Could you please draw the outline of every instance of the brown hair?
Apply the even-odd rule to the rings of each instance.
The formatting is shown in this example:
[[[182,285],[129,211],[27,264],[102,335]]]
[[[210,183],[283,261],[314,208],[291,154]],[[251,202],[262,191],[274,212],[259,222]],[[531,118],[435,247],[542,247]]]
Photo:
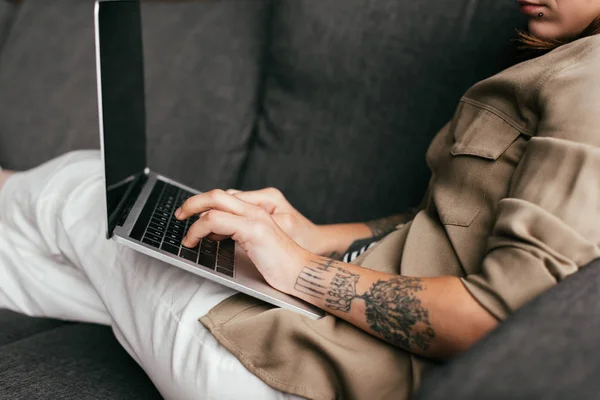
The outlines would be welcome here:
[[[599,34],[600,34],[600,17],[598,17],[581,32],[580,34],[563,39],[543,39],[535,36],[527,32],[522,31],[518,31],[518,37],[519,49],[524,50],[530,50],[538,52],[547,52],[578,39]]]

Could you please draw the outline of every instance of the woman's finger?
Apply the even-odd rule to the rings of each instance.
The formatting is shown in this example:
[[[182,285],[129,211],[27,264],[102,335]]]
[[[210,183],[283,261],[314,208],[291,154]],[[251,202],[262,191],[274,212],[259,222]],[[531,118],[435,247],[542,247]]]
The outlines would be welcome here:
[[[219,235],[212,233],[208,235],[205,237],[213,241],[217,241],[218,242],[226,239],[230,237],[228,236],[223,235]]]
[[[202,238],[206,237],[211,234],[226,237],[231,237],[238,233],[240,229],[243,229],[246,223],[246,218],[226,212],[213,209],[207,212],[194,223],[191,226],[187,232],[186,237],[181,241],[184,246],[192,248],[196,246]]]
[[[242,191],[235,189],[227,189],[226,192],[233,195],[234,194],[240,193]]]
[[[235,194],[235,197],[248,203],[261,207],[270,213],[274,213],[282,204],[285,198],[279,190],[272,188],[268,188],[259,190],[239,192]]]
[[[238,215],[247,215],[252,209],[251,205],[222,190],[217,189],[208,192],[199,194],[192,197],[185,201],[181,207],[175,211],[175,217],[180,220],[186,219],[193,215],[199,214],[206,211],[214,209]]]

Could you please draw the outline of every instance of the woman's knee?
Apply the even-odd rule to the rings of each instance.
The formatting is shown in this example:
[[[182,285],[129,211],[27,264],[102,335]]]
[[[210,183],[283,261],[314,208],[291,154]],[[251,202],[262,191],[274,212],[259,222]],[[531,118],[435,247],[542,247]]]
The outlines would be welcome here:
[[[65,224],[65,217],[74,217],[91,209],[102,209],[101,205],[103,198],[101,187],[101,168],[99,151],[75,151],[63,155],[47,162],[35,168],[18,174],[8,182],[10,186],[10,193],[5,193],[1,198],[1,214],[6,222],[19,230],[32,230],[42,237],[53,252],[57,251],[55,243],[57,234]]]
[[[1,191],[6,181],[15,173],[14,171],[6,170],[0,170],[0,189]]]
[[[33,169],[33,170],[40,169],[51,171],[55,173],[64,168],[82,161],[95,160],[100,161],[101,158],[99,150],[74,150],[57,157],[48,161]]]

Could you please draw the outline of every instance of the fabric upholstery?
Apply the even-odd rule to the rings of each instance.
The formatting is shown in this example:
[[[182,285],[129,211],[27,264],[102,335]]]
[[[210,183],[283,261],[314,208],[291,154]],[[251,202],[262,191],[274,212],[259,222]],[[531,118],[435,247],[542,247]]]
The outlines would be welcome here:
[[[600,391],[600,359],[598,355],[598,332],[600,328],[600,261],[597,260],[519,310],[491,334],[463,355],[425,379],[422,390],[416,399],[424,400],[447,399],[568,399],[595,399]]]
[[[36,334],[62,326],[64,322],[50,319],[32,318],[6,310],[0,309],[0,354],[2,346],[15,342]]]
[[[16,4],[7,0],[0,0],[0,53],[1,53],[5,40],[12,25],[13,20],[17,10]]]
[[[233,186],[246,154],[246,146],[255,118],[268,5],[266,1],[239,2],[223,1],[198,2],[144,3],[143,10],[146,63],[146,85],[150,165],[164,174],[172,176],[200,189]],[[93,30],[93,0],[27,0],[23,4],[0,57],[0,164],[17,169],[27,168],[72,149],[98,148],[98,132]]]
[[[472,83],[506,67],[513,60],[510,38],[523,22],[512,3],[492,0],[468,0],[425,2],[394,0],[278,0],[256,0],[147,3],[143,8],[151,166],[200,189],[236,186],[242,188],[279,187],[299,209],[318,222],[366,219],[397,212],[418,202],[428,179],[423,155],[430,140],[453,112],[459,97]],[[0,0],[0,166],[24,169],[72,149],[98,147],[92,14],[92,0],[25,0],[15,17],[13,6]],[[598,391],[593,378],[597,373],[593,332],[598,330],[596,294],[599,268],[587,268],[526,307],[468,353],[425,382],[422,398],[551,398],[546,388],[557,385],[556,397],[590,397]],[[10,393],[11,398],[148,399],[158,398],[150,383],[105,327],[35,320],[2,311],[0,315],[0,398]]]
[[[75,399],[79,400],[114,399],[142,399],[146,400],[161,399],[161,397],[141,368],[137,366],[114,338],[110,328],[85,324],[72,324],[49,330],[11,344],[0,347],[0,398],[21,399]]]
[[[274,6],[267,63],[267,78],[258,131],[246,170],[239,184],[244,189],[271,186],[279,187],[299,209],[318,222],[357,221],[403,211],[419,203],[428,179],[424,153],[432,137],[452,115],[461,94],[473,83],[507,66],[513,46],[510,41],[522,21],[515,4],[493,0],[475,1],[470,0],[425,2],[389,0],[280,0]]]

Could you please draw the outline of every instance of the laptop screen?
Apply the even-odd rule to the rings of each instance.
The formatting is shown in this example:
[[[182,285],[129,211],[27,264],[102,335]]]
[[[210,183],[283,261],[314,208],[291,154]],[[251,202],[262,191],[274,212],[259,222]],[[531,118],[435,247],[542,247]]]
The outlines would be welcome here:
[[[101,147],[103,151],[106,187],[106,196],[108,227],[107,236],[112,236],[112,232],[126,206],[126,197],[144,174],[146,166],[145,103],[143,53],[140,1],[99,1],[96,5],[95,25],[96,31],[96,53],[100,133]]]

